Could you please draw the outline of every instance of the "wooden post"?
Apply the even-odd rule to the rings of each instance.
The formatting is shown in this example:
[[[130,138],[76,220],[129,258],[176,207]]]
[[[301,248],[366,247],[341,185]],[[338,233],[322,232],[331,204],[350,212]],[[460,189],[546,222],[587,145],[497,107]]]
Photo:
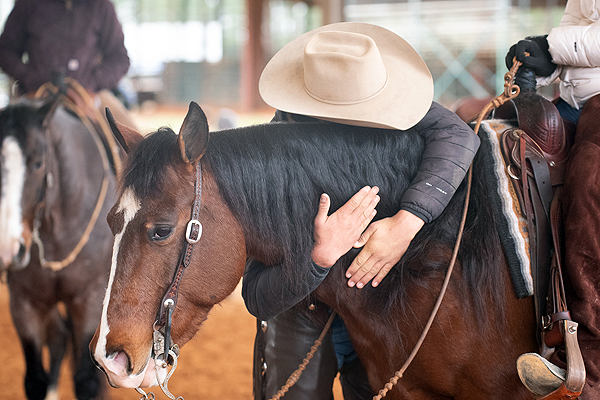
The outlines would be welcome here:
[[[260,75],[266,63],[264,59],[264,50],[261,39],[262,35],[261,29],[263,17],[263,8],[264,0],[246,0],[246,8],[248,20],[247,29],[248,34],[246,43],[244,47],[241,63],[240,89],[241,103],[242,109],[246,111],[257,109],[264,104],[258,92],[258,83]]]
[[[320,4],[323,10],[323,24],[328,24],[341,22],[345,21],[343,6],[344,8],[344,0],[319,0],[319,4]]]

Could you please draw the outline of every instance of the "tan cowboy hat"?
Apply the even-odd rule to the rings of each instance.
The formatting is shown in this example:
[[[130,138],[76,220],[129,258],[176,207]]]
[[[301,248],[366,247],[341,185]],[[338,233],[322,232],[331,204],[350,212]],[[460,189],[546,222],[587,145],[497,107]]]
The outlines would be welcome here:
[[[430,108],[433,97],[433,81],[429,70],[423,60],[407,42],[394,33],[384,28],[366,23],[344,22],[324,26],[303,34],[286,45],[269,61],[260,78],[259,89],[261,96],[268,105],[280,110],[346,124],[362,126],[405,130],[419,122]]]

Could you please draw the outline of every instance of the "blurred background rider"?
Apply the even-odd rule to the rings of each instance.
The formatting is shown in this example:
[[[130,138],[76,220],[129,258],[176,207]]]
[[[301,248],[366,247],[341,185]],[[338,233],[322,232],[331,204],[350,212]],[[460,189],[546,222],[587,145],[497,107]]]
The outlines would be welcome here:
[[[130,61],[124,43],[124,34],[113,5],[110,0],[16,0],[13,9],[7,19],[4,30],[0,38],[0,68],[15,81],[13,88],[13,95],[33,95],[40,86],[52,80],[54,76],[61,75],[72,78],[79,82],[94,99],[96,108],[109,107],[117,120],[134,128],[135,125],[127,110],[111,92],[129,69]]]

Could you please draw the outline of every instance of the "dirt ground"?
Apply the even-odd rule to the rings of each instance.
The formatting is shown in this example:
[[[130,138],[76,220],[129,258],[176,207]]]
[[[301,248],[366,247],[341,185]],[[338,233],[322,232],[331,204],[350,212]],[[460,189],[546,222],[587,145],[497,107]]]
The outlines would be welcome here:
[[[207,321],[194,339],[183,347],[177,368],[169,383],[169,388],[175,396],[182,396],[186,399],[238,399],[243,400],[252,398],[252,356],[255,324],[255,320],[246,310],[239,292],[237,291],[213,309]],[[7,284],[0,284],[0,339],[2,343],[0,347],[0,385],[3,399],[20,400],[25,398],[23,383],[25,368],[23,354],[9,312]],[[62,369],[59,390],[60,399],[75,399],[68,362],[64,362]],[[134,389],[109,389],[110,398],[114,400],[134,400],[140,397]],[[167,399],[158,388],[153,388],[157,399]]]
[[[169,383],[169,389],[176,396],[182,396],[187,400],[201,399],[206,400],[226,399],[235,400],[252,400],[252,357],[255,328],[255,319],[246,310],[238,288],[235,292],[219,305],[215,306],[202,328],[194,338],[182,348],[177,368]],[[23,380],[25,371],[23,354],[9,313],[8,290],[6,283],[0,283],[0,395],[1,399],[25,400]],[[171,107],[169,108],[147,108],[139,111],[133,115],[139,122],[139,128],[142,133],[147,133],[161,126],[170,126],[177,132],[187,111],[187,107]],[[59,383],[59,395],[61,400],[75,399],[68,362],[64,362]],[[134,389],[119,389],[109,388],[110,400],[138,400],[140,396]],[[250,115],[240,115],[240,125],[249,125],[268,121],[273,112],[268,110],[264,112]],[[339,383],[337,379],[334,388],[335,399],[342,399]],[[157,388],[152,388],[157,400],[168,398]],[[216,110],[206,110],[210,121]]]

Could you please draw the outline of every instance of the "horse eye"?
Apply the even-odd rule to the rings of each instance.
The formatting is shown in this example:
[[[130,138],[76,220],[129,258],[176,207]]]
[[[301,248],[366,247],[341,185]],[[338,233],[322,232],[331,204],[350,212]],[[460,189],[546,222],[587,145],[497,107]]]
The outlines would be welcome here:
[[[172,228],[171,227],[161,226],[157,226],[155,227],[150,232],[150,239],[154,241],[160,241],[164,240],[170,236],[172,232]]]
[[[38,170],[42,167],[43,163],[42,159],[34,161],[31,164],[31,168],[34,170]]]

